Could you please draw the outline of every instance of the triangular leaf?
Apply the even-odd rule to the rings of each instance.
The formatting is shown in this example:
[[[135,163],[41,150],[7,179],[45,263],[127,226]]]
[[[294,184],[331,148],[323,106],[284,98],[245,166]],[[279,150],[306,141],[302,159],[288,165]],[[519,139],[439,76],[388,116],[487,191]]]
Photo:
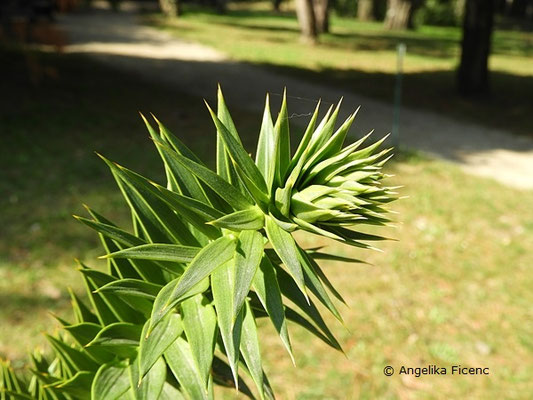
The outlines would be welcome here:
[[[233,296],[235,285],[235,264],[233,259],[213,272],[211,279],[211,284],[214,302],[216,310],[218,324],[220,331],[222,340],[234,378],[234,382],[238,385],[238,371],[239,349],[243,313],[241,312],[236,316],[234,315]]]
[[[146,244],[144,245],[136,246],[103,256],[102,258],[120,258],[137,259],[161,261],[166,261],[182,263],[187,263],[192,261],[199,251],[199,247],[186,246],[170,244]]]
[[[303,273],[298,256],[298,251],[293,237],[287,232],[282,229],[274,222],[272,218],[268,217],[267,216],[266,221],[265,229],[272,246],[291,274],[299,288],[306,298],[307,298]]]
[[[199,294],[184,301],[181,306],[183,311],[183,326],[195,361],[205,386],[207,387],[214,353],[216,338],[216,315],[213,307],[203,295]]]
[[[134,400],[144,400],[159,399],[166,380],[167,367],[163,357],[159,357],[159,358],[146,375],[141,379],[139,376],[139,366],[138,362],[133,362],[129,368],[131,388],[130,392],[133,396]]]
[[[128,371],[128,361],[119,361],[102,365],[96,374],[92,385],[91,394],[92,392],[91,400],[112,400],[119,399],[128,391],[131,386]]]
[[[269,98],[267,93],[261,128],[257,146],[256,157],[255,163],[262,174],[269,190],[272,186],[274,175],[274,170],[275,164],[272,163],[274,147],[274,128],[270,111]]]
[[[212,397],[207,389],[204,385],[202,378],[195,364],[193,355],[191,351],[190,346],[181,336],[169,346],[164,355],[168,365],[174,375],[191,399],[200,400],[208,400]]]
[[[248,230],[258,230],[263,228],[264,224],[264,214],[258,206],[243,210],[237,211],[210,222],[210,224],[218,227],[235,231]]]
[[[155,326],[149,336],[148,331],[150,324],[149,320],[145,323],[141,337],[138,360],[139,366],[139,380],[147,373],[166,350],[181,334],[183,330],[181,319],[178,314],[172,313],[166,316],[159,324]]]
[[[274,268],[268,257],[264,256],[254,278],[253,287],[258,297],[269,316],[291,358],[294,363],[294,360],[285,317],[285,313],[275,269]]]
[[[235,239],[224,236],[212,242],[206,246],[200,251],[187,268],[181,277],[172,281],[163,288],[155,300],[154,307],[152,313],[151,326],[150,330],[169,312],[181,301],[188,291],[210,275],[215,269],[229,260],[233,255],[235,247]]]
[[[257,334],[257,327],[253,313],[247,300],[243,309],[244,315],[240,345],[242,355],[260,395],[261,399],[265,399],[263,387],[263,375],[261,357],[259,346],[259,342]]]
[[[240,232],[234,258],[235,274],[233,301],[233,316],[234,320],[239,313],[246,297],[250,289],[252,282],[263,256],[264,240],[262,234],[257,231],[247,230]]]

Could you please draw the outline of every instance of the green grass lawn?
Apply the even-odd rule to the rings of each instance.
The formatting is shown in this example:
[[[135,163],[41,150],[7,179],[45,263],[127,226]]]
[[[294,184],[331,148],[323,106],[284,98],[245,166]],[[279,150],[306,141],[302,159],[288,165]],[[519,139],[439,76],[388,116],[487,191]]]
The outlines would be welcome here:
[[[267,370],[280,399],[321,399],[489,398],[526,399],[532,388],[532,322],[533,208],[533,192],[508,189],[492,181],[466,175],[453,165],[416,156],[401,156],[388,167],[388,172],[397,175],[390,182],[406,186],[400,192],[409,197],[396,203],[398,227],[385,233],[400,240],[383,244],[384,253],[359,251],[301,234],[298,240],[306,246],[327,245],[330,252],[367,259],[372,265],[327,263],[323,268],[345,298],[349,307],[342,307],[345,328],[328,317],[347,355],[336,353],[294,325],[291,330],[298,369],[293,367],[272,327],[263,325],[261,342]],[[93,154],[94,150],[160,182],[163,174],[154,149],[136,111],[152,111],[206,160],[212,164],[214,129],[201,100],[146,82],[126,73],[113,71],[82,57],[35,53],[28,58],[20,52],[0,50],[0,60],[10,78],[4,81],[0,106],[0,356],[12,358],[19,367],[27,350],[44,344],[43,330],[54,330],[57,325],[47,310],[69,317],[66,285],[82,294],[74,257],[97,266],[96,256],[101,255],[96,235],[69,216],[83,212],[82,201],[124,226],[129,226],[128,211],[104,164]],[[490,376],[385,377],[382,372],[385,365],[420,367],[430,364],[490,367]],[[240,132],[257,132],[261,115],[237,110],[230,106]],[[242,138],[250,150],[255,143],[255,136]],[[222,398],[236,398],[233,391],[224,391]]]
[[[296,17],[290,11],[280,14],[272,13],[270,2],[246,3],[233,3],[226,15],[214,14],[208,10],[186,5],[184,15],[173,20],[155,16],[146,17],[148,22],[184,38],[200,42],[221,50],[236,60],[258,64],[316,82],[335,85],[344,90],[362,94],[389,102],[393,99],[396,69],[396,45],[402,41],[408,47],[404,65],[403,102],[409,106],[430,110],[458,118],[508,130],[515,133],[532,135],[529,113],[533,106],[533,39],[532,32],[496,30],[493,39],[493,54],[490,59],[492,94],[476,101],[461,99],[455,94],[455,71],[458,64],[461,33],[460,28],[423,26],[414,32],[386,31],[380,22],[363,23],[351,18],[332,17],[330,34],[322,35],[319,46],[301,45]]]

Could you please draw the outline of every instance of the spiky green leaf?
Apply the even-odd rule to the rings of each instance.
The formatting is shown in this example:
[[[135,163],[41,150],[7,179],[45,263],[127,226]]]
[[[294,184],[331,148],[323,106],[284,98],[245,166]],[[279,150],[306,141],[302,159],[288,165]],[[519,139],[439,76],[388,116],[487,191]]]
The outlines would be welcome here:
[[[183,326],[197,367],[206,388],[207,387],[214,353],[217,327],[216,320],[216,315],[213,307],[203,295],[199,294],[183,302],[181,306],[183,311]]]
[[[105,364],[100,367],[97,372],[92,385],[91,394],[91,400],[112,400],[119,399],[130,389],[130,381],[128,371],[128,361],[118,361]]]
[[[179,314],[171,313],[166,315],[160,323],[153,328],[149,335],[150,319],[145,324],[141,336],[138,359],[139,367],[139,380],[145,375],[173,342],[180,336],[183,330],[183,326]]]
[[[196,256],[187,268],[182,276],[172,281],[164,287],[158,295],[154,303],[151,321],[151,329],[186,296],[188,291],[192,289],[211,274],[217,268],[229,260],[233,255],[235,247],[235,239],[230,237],[222,237],[205,246]]]

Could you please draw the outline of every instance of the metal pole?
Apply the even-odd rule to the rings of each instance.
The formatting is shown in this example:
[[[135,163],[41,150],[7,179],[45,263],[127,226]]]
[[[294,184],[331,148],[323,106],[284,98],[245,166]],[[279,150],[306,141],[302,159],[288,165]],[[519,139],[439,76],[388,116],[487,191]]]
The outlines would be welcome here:
[[[403,43],[399,43],[397,47],[397,70],[395,90],[394,94],[393,117],[393,121],[391,139],[394,146],[398,146],[400,141],[399,140],[399,132],[400,112],[401,104],[402,84],[403,66],[403,62],[406,51],[406,45]]]

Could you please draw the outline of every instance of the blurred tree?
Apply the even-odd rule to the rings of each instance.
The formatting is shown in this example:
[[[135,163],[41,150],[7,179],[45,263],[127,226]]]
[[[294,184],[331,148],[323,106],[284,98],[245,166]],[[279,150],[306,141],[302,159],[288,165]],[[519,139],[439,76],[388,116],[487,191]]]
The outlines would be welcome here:
[[[374,19],[373,10],[374,4],[373,6],[374,1],[372,0],[359,0],[357,6],[357,18],[362,21],[370,21]]]
[[[299,22],[301,33],[301,40],[307,43],[311,43],[312,44],[316,43],[317,38],[318,34],[316,26],[315,16],[313,8],[313,0],[295,0],[295,4],[298,22]]]
[[[313,0],[313,7],[315,15],[315,21],[318,34],[319,33],[329,33],[329,14],[330,0]]]
[[[387,10],[385,20],[385,27],[388,29],[413,29],[414,27],[413,18],[416,10],[422,6],[425,0],[388,0],[387,5]]]
[[[493,28],[494,0],[466,0],[463,27],[463,34],[461,54],[461,59],[458,71],[457,82],[459,93],[464,96],[472,96],[484,94],[489,91],[489,82],[488,59],[490,52],[491,36]]]
[[[455,0],[454,8],[454,12],[457,18],[461,21],[462,21],[464,15],[465,5],[466,0]]]
[[[301,31],[301,38],[303,42],[314,44],[317,40],[319,34],[329,32],[329,0],[295,0],[296,12]]]
[[[165,16],[170,17],[175,17],[180,15],[180,7],[179,0],[159,0],[159,3],[161,11]]]
[[[273,7],[274,11],[278,12],[280,11],[280,7],[282,2],[282,0],[273,0]]]

